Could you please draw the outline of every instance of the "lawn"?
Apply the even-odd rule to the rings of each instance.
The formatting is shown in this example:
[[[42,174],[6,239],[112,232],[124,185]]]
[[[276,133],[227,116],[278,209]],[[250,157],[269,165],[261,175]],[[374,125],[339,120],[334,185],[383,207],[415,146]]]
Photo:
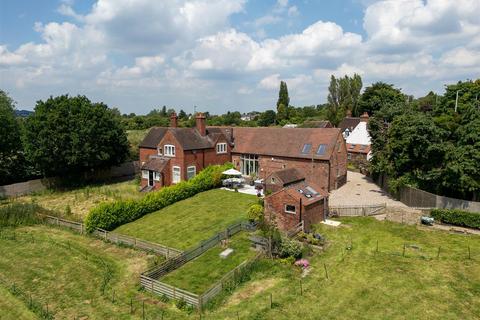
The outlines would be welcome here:
[[[220,258],[219,254],[227,248],[219,244],[198,257],[160,279],[160,281],[171,285],[200,295],[213,285],[226,274],[244,261],[256,255],[255,251],[250,248],[250,241],[246,232],[242,232],[229,239],[228,247],[234,250],[227,258]]]
[[[257,201],[255,196],[223,190],[215,189],[198,194],[188,199],[176,203],[163,209],[145,216],[133,222],[121,226],[114,231],[116,232],[161,244],[183,250],[193,246],[223,230],[228,226],[236,222],[246,219],[246,213],[249,206]]]
[[[141,319],[141,299],[151,299],[137,291],[139,274],[149,266],[148,260],[159,259],[140,251],[118,247],[107,243],[60,229],[43,226],[33,226],[14,229],[0,229],[0,320],[6,315],[12,315],[11,319],[29,319],[30,313],[28,309],[29,298],[23,300],[11,294],[5,288],[14,286],[24,297],[32,297],[33,302],[43,306],[45,311],[47,303],[49,312],[57,319],[69,319],[87,317],[91,319]],[[149,314],[159,315],[161,310],[155,303],[147,302],[146,308]],[[136,310],[134,316],[130,316],[130,299],[133,299]],[[11,310],[15,310],[16,318]]]
[[[325,252],[309,258],[311,265],[310,273],[302,279],[299,272],[275,262],[263,261],[263,271],[256,273],[253,279],[237,289],[233,295],[225,296],[220,308],[206,315],[207,319],[236,319],[237,313],[241,319],[466,319],[480,319],[480,237],[446,233],[441,231],[423,231],[414,226],[409,226],[388,222],[379,222],[372,218],[344,218],[343,227],[335,228],[321,225],[316,230],[328,238],[328,246]],[[270,293],[273,299],[273,309],[270,308]],[[377,240],[379,241],[379,252],[375,253]],[[471,259],[468,259],[468,245],[471,250]],[[406,248],[404,257],[402,252],[405,243]],[[437,259],[439,246],[441,255]],[[325,266],[329,274],[326,279]],[[346,250],[351,244],[353,249]]]
[[[77,189],[64,191],[54,190],[48,190],[31,195],[23,196],[15,199],[14,201],[29,202],[34,202],[47,209],[54,211],[55,214],[76,221],[83,221],[83,219],[91,208],[104,201],[137,198],[144,196],[144,194],[138,191],[139,184],[134,180],[123,182],[89,186]]]

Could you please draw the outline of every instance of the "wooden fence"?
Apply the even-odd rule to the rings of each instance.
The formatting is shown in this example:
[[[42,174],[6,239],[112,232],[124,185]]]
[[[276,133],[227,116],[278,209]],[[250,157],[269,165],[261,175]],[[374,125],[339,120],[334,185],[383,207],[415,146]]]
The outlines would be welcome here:
[[[331,216],[369,216],[381,214],[386,213],[386,204],[371,205],[367,205],[359,206],[354,205],[336,206],[330,206],[329,211]]]
[[[298,234],[300,231],[304,231],[304,222],[303,220],[300,222],[292,228],[291,229],[287,231],[287,237],[291,238]]]
[[[172,258],[167,260],[160,265],[142,273],[141,278],[141,284],[144,289],[160,295],[164,295],[169,298],[178,300],[183,299],[189,304],[194,306],[200,308],[207,302],[220,292],[223,287],[221,283],[223,283],[243,270],[251,264],[246,261],[227,274],[216,284],[206,292],[209,295],[203,296],[206,294],[198,295],[182,289],[171,286],[158,280],[163,276],[177,269],[188,262],[199,256],[222,241],[232,236],[241,231],[255,231],[255,226],[245,222],[240,222],[230,226],[224,231],[218,233],[212,237],[202,242],[197,246],[182,253]]]
[[[182,251],[162,245],[131,237],[111,232],[98,228],[92,233],[92,234],[106,241],[109,241],[118,244],[128,245],[141,250],[151,252],[164,256],[168,259],[181,255]],[[83,223],[72,221],[49,215],[42,215],[44,221],[50,224],[64,227],[75,230],[84,235],[86,229]]]

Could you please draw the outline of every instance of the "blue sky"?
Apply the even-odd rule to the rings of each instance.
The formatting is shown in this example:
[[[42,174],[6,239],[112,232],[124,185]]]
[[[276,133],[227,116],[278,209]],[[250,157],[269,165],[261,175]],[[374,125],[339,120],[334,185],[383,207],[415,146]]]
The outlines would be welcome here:
[[[291,103],[298,106],[325,103],[330,76],[358,73],[363,77],[364,87],[376,81],[386,81],[403,89],[405,93],[421,96],[431,90],[441,92],[445,84],[478,76],[480,72],[480,0],[449,0],[343,0],[339,1],[289,0],[252,1],[242,0],[100,0],[96,1],[54,0],[46,1],[0,0],[0,88],[8,92],[17,102],[17,107],[31,109],[37,100],[64,93],[86,95],[94,101],[102,101],[125,112],[147,113],[152,108],[164,105],[192,112],[195,104],[200,110],[221,113],[231,110],[265,110],[275,105],[280,80],[288,81]]]

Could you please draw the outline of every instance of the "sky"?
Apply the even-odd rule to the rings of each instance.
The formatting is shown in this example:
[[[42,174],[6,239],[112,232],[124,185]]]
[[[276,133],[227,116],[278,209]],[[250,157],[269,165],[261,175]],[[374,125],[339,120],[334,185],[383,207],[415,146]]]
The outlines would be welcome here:
[[[326,103],[330,76],[362,75],[364,87],[378,81],[390,82],[405,93],[420,97],[431,91],[442,93],[445,85],[462,80],[480,78],[480,0],[336,0],[134,0],[0,0],[0,89],[6,91],[17,103],[17,108],[32,110],[36,101],[63,94],[85,95],[95,102],[103,102],[126,113],[144,114],[163,105],[190,113],[194,110],[215,113],[275,109],[280,80],[287,81],[291,104],[297,106]]]

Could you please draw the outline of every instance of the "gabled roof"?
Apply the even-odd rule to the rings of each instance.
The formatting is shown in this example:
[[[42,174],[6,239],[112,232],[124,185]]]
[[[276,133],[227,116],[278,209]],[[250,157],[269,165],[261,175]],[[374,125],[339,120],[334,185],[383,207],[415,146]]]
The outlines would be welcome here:
[[[363,145],[370,145],[371,143],[371,139],[367,129],[367,123],[365,122],[360,122],[355,128],[349,135],[346,139],[346,143],[348,144]]]
[[[154,127],[149,130],[149,131],[145,137],[142,141],[139,146],[141,148],[149,148],[156,149],[159,143],[165,134],[168,129],[167,127]]]
[[[340,134],[340,129],[336,128],[270,128],[261,127],[257,128],[235,127],[233,130],[234,144],[233,153],[254,154],[261,155],[311,159],[329,160],[333,151],[335,150],[337,138]],[[310,146],[304,146],[310,144]]]
[[[154,156],[149,159],[146,163],[142,165],[141,169],[144,170],[149,170],[158,172],[162,172],[166,167],[170,160],[171,159],[162,157]]]
[[[360,122],[361,121],[360,117],[345,117],[340,123],[338,127],[342,130],[340,131],[343,132],[348,128],[351,133]]]
[[[301,181],[305,179],[305,177],[300,171],[295,168],[287,168],[289,169],[285,169],[273,172],[270,176],[275,175],[282,181],[284,185],[291,184],[291,183]],[[267,180],[268,182],[268,178],[267,176]]]
[[[207,135],[202,137],[196,128],[182,128],[160,127],[152,127],[138,147],[156,149],[158,145],[165,135],[167,131],[172,133],[173,135],[182,146],[184,150],[193,150],[206,149],[215,147],[216,141],[223,136],[224,136],[227,141],[231,141],[231,129],[227,128],[223,128],[211,127],[207,128]]]

